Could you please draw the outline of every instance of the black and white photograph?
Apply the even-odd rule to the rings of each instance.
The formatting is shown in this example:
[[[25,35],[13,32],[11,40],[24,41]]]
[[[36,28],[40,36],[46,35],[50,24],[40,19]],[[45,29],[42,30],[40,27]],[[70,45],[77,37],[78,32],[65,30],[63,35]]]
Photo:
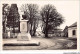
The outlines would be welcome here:
[[[23,1],[12,2],[8,3],[4,2],[0,5],[2,5],[2,50],[77,50],[77,41],[78,37],[77,32],[79,30],[77,30],[79,14],[79,1],[73,1],[75,0],[68,1],[70,0],[66,1],[64,0],[62,1],[29,1],[21,2]]]

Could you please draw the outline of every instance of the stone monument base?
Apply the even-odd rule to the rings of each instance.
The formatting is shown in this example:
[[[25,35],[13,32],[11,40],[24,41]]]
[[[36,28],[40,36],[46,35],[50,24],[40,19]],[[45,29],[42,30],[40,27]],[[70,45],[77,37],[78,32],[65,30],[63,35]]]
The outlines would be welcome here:
[[[31,40],[31,35],[28,33],[26,33],[22,32],[24,33],[19,33],[17,37],[17,40],[20,41],[27,41]]]
[[[12,43],[6,43],[2,45],[5,46],[39,46],[40,44],[40,42],[18,42],[20,43],[16,42],[17,43],[14,42]]]

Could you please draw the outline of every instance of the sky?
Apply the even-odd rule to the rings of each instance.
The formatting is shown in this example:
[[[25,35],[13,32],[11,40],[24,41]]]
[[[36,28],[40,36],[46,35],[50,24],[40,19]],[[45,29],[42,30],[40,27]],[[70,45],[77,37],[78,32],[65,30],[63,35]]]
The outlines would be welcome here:
[[[47,4],[51,4],[54,5],[59,13],[62,14],[63,18],[64,16],[65,22],[59,26],[61,27],[59,28],[63,29],[66,27],[64,26],[69,26],[76,22],[77,22],[77,21],[79,17],[79,1],[36,1],[38,2],[34,1],[35,2],[28,1],[30,2],[26,2],[29,3],[38,4],[39,5],[39,9],[45,5]],[[24,3],[20,4],[22,3],[18,4],[18,8],[19,7]]]
[[[46,1],[38,1],[32,0],[34,1],[26,1],[28,0],[24,1],[26,2],[18,1],[12,3],[17,3],[18,8],[20,13],[21,13],[20,10],[21,5],[24,4],[38,4],[40,10],[41,8],[42,7],[47,4],[51,4],[54,5],[59,13],[63,15],[61,16],[63,16],[65,21],[64,22],[64,23],[60,25],[60,28],[63,29],[66,27],[64,26],[69,26],[76,22],[77,22],[77,21],[79,18],[79,1],[77,0],[66,0],[68,1],[64,0],[60,0],[62,1],[56,0],[52,0],[48,1],[50,0]]]

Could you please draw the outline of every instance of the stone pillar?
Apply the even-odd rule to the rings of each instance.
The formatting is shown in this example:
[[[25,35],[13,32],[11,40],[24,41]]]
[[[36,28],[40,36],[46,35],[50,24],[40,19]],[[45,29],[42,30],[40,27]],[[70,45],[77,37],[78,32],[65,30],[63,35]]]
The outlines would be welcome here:
[[[20,33],[18,35],[17,39],[20,40],[31,40],[31,36],[29,32],[28,31],[28,24],[27,26],[28,22],[27,24],[28,20],[20,20]]]
[[[22,33],[27,32],[28,27],[27,29],[28,26],[27,25],[28,20],[20,20],[20,31],[21,33],[24,32]]]

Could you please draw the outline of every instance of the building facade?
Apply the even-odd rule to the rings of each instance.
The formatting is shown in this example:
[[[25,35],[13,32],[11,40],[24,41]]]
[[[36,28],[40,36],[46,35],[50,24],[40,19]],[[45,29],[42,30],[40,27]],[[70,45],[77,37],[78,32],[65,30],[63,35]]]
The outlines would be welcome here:
[[[68,27],[68,37],[76,38],[77,36],[77,22],[75,22],[75,23]]]

